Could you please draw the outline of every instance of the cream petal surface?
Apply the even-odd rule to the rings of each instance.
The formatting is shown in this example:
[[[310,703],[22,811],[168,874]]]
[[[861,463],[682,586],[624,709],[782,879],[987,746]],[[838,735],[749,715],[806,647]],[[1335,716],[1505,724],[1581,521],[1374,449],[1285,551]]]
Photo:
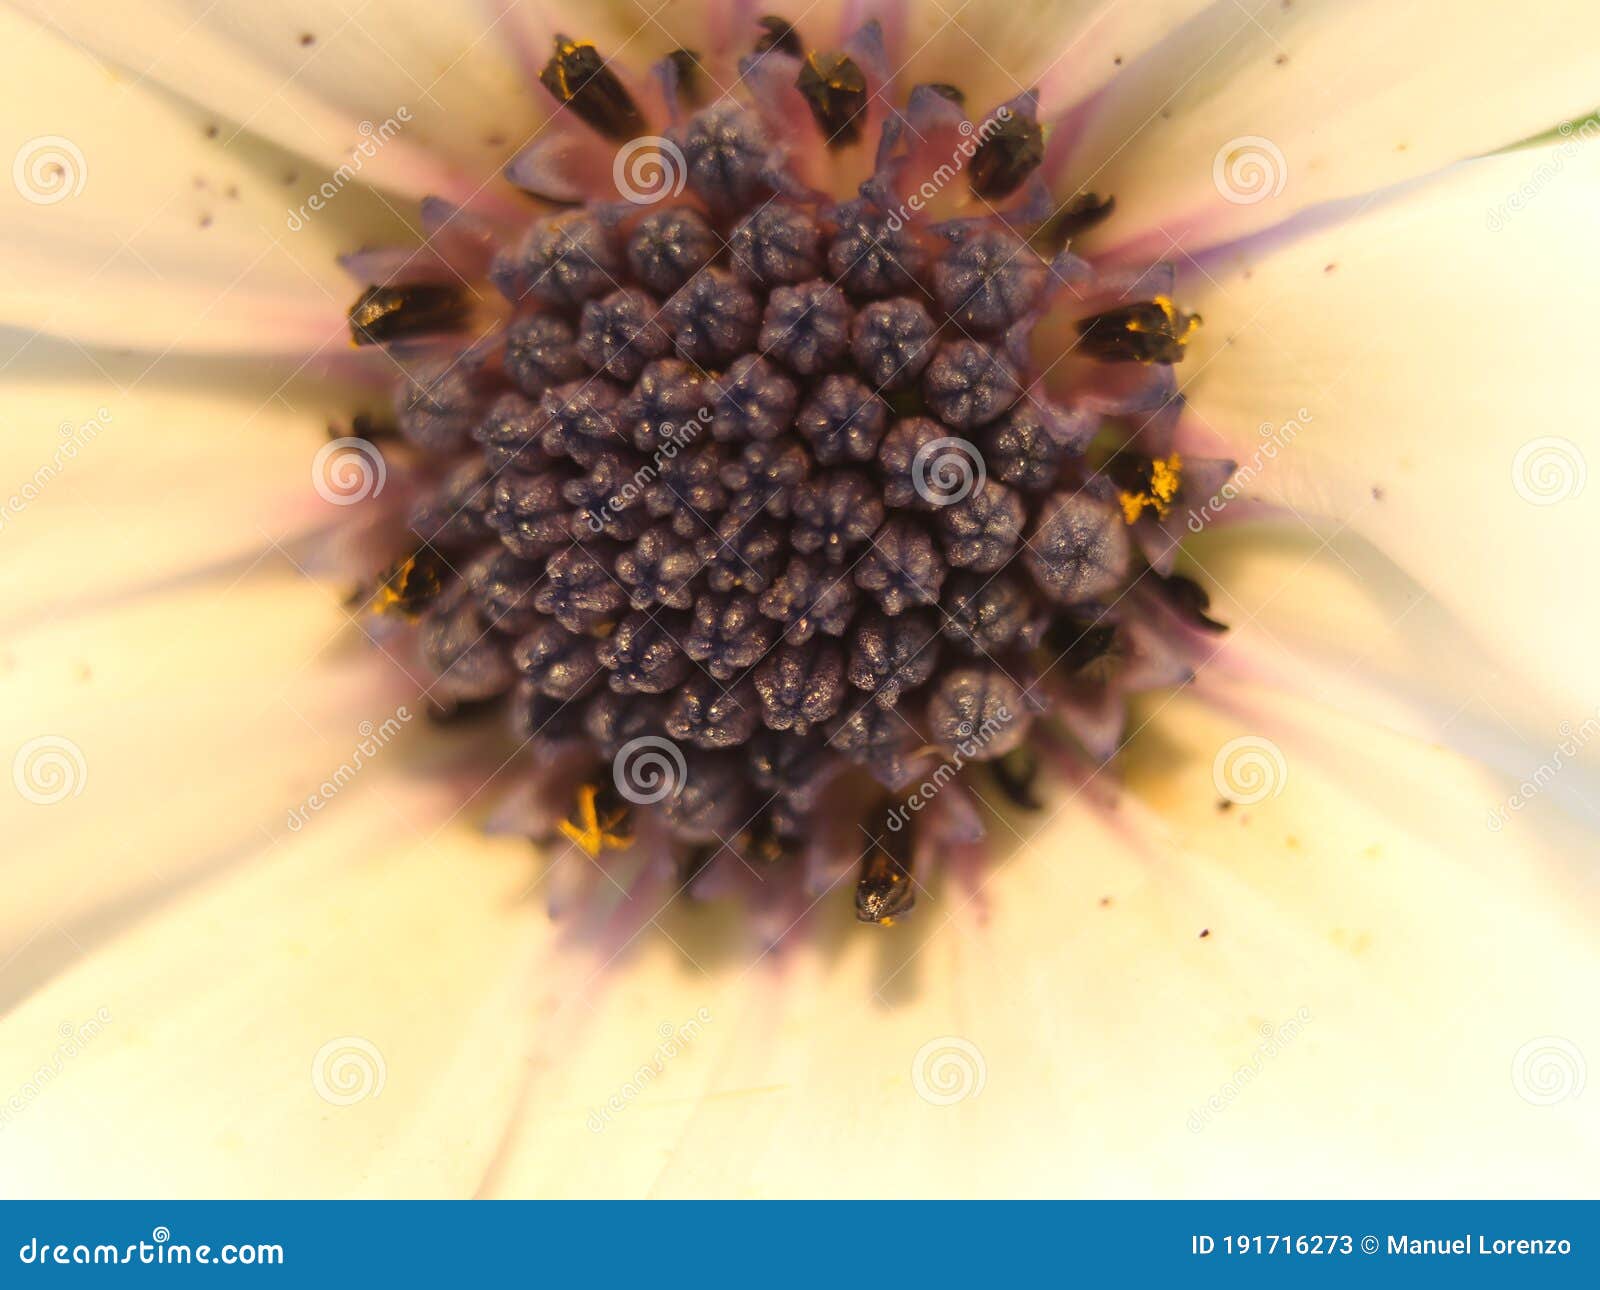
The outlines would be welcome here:
[[[1242,686],[1224,714],[1189,697],[1152,702],[1129,764],[1130,786],[1109,822],[1077,800],[1046,821],[1016,820],[1015,853],[971,902],[955,883],[936,884],[914,916],[889,933],[850,924],[848,892],[836,892],[813,913],[821,943],[760,953],[731,934],[694,939],[691,919],[670,916],[596,999],[590,1037],[536,1072],[512,1141],[489,1180],[488,1195],[1187,1195],[1543,1194],[1593,1191],[1588,1161],[1600,1132],[1591,1098],[1542,1107],[1523,1098],[1529,1072],[1513,1064],[1528,1041],[1550,1037],[1591,1058],[1600,1040],[1593,1013],[1595,892],[1575,863],[1578,836],[1560,816],[1532,812],[1498,835],[1483,827],[1483,810],[1506,786],[1455,755]],[[1274,740],[1285,765],[1277,797],[1219,812],[1215,754],[1237,737]]]
[[[316,488],[321,481],[336,498],[329,469],[368,466],[379,502],[401,489],[356,447],[329,449],[328,425],[364,408],[385,407],[387,395],[333,383],[295,362],[277,364],[97,353],[43,339],[12,338],[0,378],[0,540],[8,557],[0,567],[1,635],[45,615],[86,611],[208,569],[242,569],[277,543],[290,547],[307,533],[356,514],[347,506],[331,504]]]
[[[1383,0],[1300,0],[1292,6],[1273,0],[1217,3],[1126,70],[1094,105],[1060,186],[1115,194],[1118,212],[1093,236],[1097,245],[1157,255],[1226,241],[1322,202],[1369,192],[1517,142],[1594,108],[1599,9],[1580,0],[1509,6],[1489,0],[1388,3]]]
[[[6,229],[0,323],[69,337],[81,343],[136,347],[158,353],[177,347],[190,350],[306,353],[343,340],[342,315],[353,296],[334,256],[406,226],[384,204],[358,187],[346,187],[295,231],[290,222],[313,178],[303,162],[133,81],[28,19],[0,11],[0,42],[5,49],[4,99],[13,179],[0,194]]]
[[[474,198],[548,115],[549,100],[535,82],[534,53],[542,64],[556,14],[545,5],[429,4],[400,0],[288,0],[268,6],[164,0],[112,12],[85,0],[21,0],[20,8],[118,70],[118,77],[139,93],[164,87],[225,123],[224,138],[240,131],[271,141],[309,161],[293,190],[297,203],[375,136],[385,142],[356,165],[361,180],[418,198],[431,192],[460,203]],[[398,133],[376,133],[390,120],[400,123]]]
[[[1179,290],[1207,318],[1179,372],[1192,414],[1189,431],[1198,440],[1220,439],[1250,474],[1244,495],[1289,506],[1309,523],[1348,527],[1377,546],[1466,629],[1471,644],[1501,668],[1479,680],[1482,698],[1516,705],[1521,687],[1555,698],[1562,719],[1580,723],[1600,704],[1588,644],[1600,630],[1600,607],[1573,588],[1572,571],[1600,535],[1600,491],[1584,481],[1599,453],[1588,370],[1589,305],[1600,288],[1600,262],[1589,252],[1591,212],[1600,193],[1600,148],[1575,142],[1472,163],[1349,221],[1276,245],[1244,246],[1188,272]],[[1304,425],[1270,461],[1263,454],[1291,420]]]
[[[541,911],[525,895],[533,867],[525,844],[492,843],[463,830],[432,836],[409,811],[391,809],[358,786],[298,836],[262,850],[234,879],[199,891],[75,967],[43,993],[8,1013],[4,1083],[9,1101],[0,1187],[7,1195],[394,1196],[468,1191],[492,1155],[527,1056],[527,1036],[541,1029],[552,1008],[541,957],[551,938]],[[61,1053],[68,1026],[74,1052]]]
[[[1290,517],[1210,531],[1186,545],[1187,570],[1211,593],[1212,613],[1230,628],[1201,678],[1203,686],[1213,674],[1303,696],[1392,730],[1437,740],[1495,767],[1592,824],[1600,822],[1600,709],[1593,695],[1553,688],[1545,676],[1485,650],[1472,623],[1460,619],[1353,530],[1317,529]]]
[[[12,1001],[66,963],[75,962],[124,925],[150,915],[180,891],[251,862],[254,853],[289,839],[322,809],[307,804],[325,782],[381,758],[384,770],[404,768],[417,755],[437,757],[453,745],[424,729],[422,701],[400,666],[359,638],[333,588],[312,583],[280,556],[229,579],[203,580],[96,612],[69,616],[12,632],[0,647],[0,753],[9,776],[3,788],[6,846],[0,866],[12,896],[0,914],[0,994]],[[383,731],[381,755],[370,744],[373,730]]]

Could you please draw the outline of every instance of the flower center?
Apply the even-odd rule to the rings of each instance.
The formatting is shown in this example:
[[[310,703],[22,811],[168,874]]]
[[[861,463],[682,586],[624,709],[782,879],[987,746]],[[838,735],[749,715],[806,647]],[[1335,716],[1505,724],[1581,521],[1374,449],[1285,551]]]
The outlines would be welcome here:
[[[1184,676],[1210,623],[1199,587],[1166,571],[1174,541],[1162,526],[1185,499],[1185,466],[1176,452],[1140,451],[1171,405],[1170,369],[1198,321],[1177,309],[1162,273],[1104,275],[1065,244],[1111,209],[1091,193],[1057,206],[1043,188],[1044,136],[1028,94],[974,124],[952,86],[922,86],[886,116],[871,26],[845,51],[808,51],[795,27],[769,17],[734,93],[710,102],[696,55],[680,49],[657,67],[671,126],[644,141],[678,184],[640,199],[620,178],[653,113],[591,44],[560,37],[540,82],[595,141],[619,146],[616,195],[556,209],[497,239],[485,272],[502,299],[485,334],[469,339],[484,310],[452,281],[375,283],[349,313],[356,342],[387,345],[409,374],[396,400],[397,460],[421,490],[393,565],[368,589],[371,609],[398,624],[435,678],[428,693],[443,705],[505,705],[551,823],[536,840],[564,842],[595,858],[639,848],[689,886],[720,863],[819,887],[853,871],[861,919],[886,924],[912,907],[930,854],[974,845],[984,826],[972,803],[990,785],[1017,807],[1036,807],[1033,778],[1043,762],[1094,765],[1110,756],[1103,717],[1135,689]],[[881,126],[875,170],[852,199],[834,202],[792,158],[844,155]],[[1038,353],[1043,320],[1069,321],[1066,345]]]

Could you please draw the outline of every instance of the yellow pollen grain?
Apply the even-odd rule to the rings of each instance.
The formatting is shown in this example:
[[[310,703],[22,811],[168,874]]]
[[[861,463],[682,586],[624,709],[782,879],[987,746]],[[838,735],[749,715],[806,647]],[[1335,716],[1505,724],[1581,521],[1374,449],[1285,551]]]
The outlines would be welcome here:
[[[1182,461],[1179,453],[1173,452],[1168,458],[1152,460],[1149,488],[1140,492],[1120,491],[1119,498],[1125,522],[1130,525],[1136,522],[1147,507],[1154,509],[1159,519],[1166,519],[1181,483]]]
[[[616,831],[625,818],[625,811],[612,812],[602,821],[598,809],[598,785],[584,782],[577,790],[576,813],[579,823],[568,820],[561,821],[557,828],[561,833],[592,858],[597,858],[604,849],[619,849],[630,845],[633,839],[630,833]]]

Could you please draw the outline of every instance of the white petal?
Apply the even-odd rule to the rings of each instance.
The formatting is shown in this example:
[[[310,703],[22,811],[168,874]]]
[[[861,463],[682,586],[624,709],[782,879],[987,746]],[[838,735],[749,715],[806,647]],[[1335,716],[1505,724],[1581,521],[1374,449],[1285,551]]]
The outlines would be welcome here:
[[[1280,521],[1230,526],[1193,539],[1184,547],[1193,573],[1212,593],[1212,614],[1230,627],[1200,679],[1203,686],[1214,676],[1244,680],[1291,694],[1308,695],[1335,709],[1387,728],[1440,742],[1534,785],[1531,796],[1545,796],[1592,823],[1600,823],[1600,707],[1594,697],[1552,689],[1542,675],[1528,675],[1521,660],[1492,657],[1474,640],[1475,631],[1352,530],[1322,534],[1291,516]]]
[[[1400,4],[1369,0],[1283,4],[1252,0],[1249,4],[1218,3],[1125,71],[1096,104],[1069,166],[1068,185],[1116,195],[1117,213],[1096,235],[1100,243],[1165,256],[1174,242],[1193,250],[1281,221],[1311,205],[1378,189],[1532,136],[1594,107],[1594,48],[1600,37],[1600,10],[1582,0],[1509,6],[1494,0],[1429,0]]]
[[[524,895],[532,867],[526,844],[492,843],[461,830],[434,833],[404,811],[387,814],[372,795],[365,804],[339,802],[295,839],[262,851],[236,879],[197,893],[86,961],[8,1016],[3,1086],[9,1095],[0,1188],[7,1195],[327,1196],[461,1194],[487,1169],[526,1057],[528,1032],[547,1023],[554,1009],[539,957],[550,939],[543,917]],[[73,1052],[62,1055],[64,1026],[74,1029]]]
[[[1275,696],[1238,692],[1243,718],[1220,718],[1186,697],[1160,707],[1130,763],[1131,789],[1108,827],[1078,802],[1044,825],[1021,818],[1018,847],[973,901],[953,883],[939,884],[895,930],[849,926],[848,895],[836,893],[795,936],[817,935],[759,960],[717,921],[717,934],[695,939],[692,918],[672,916],[595,1002],[589,1038],[539,1070],[489,1191],[498,1195],[1040,1195],[1391,1194],[1558,1194],[1583,1187],[1600,1130],[1593,1098],[1537,1107],[1518,1095],[1512,1061],[1527,1040],[1553,1035],[1592,1059],[1600,1044],[1594,1011],[1596,894],[1568,864],[1580,840],[1557,819],[1527,817],[1498,835],[1483,828],[1481,808],[1505,789],[1458,758]],[[1220,813],[1212,761],[1224,742],[1244,734],[1273,738],[1287,761],[1279,797]],[[973,1093],[952,1106],[925,1101],[923,1090]]]
[[[1188,275],[1180,290],[1207,318],[1180,372],[1197,427],[1216,432],[1252,475],[1246,493],[1362,533],[1405,570],[1515,682],[1482,678],[1482,697],[1498,705],[1497,688],[1528,686],[1576,726],[1595,707],[1591,642],[1600,632],[1600,605],[1573,583],[1600,532],[1600,488],[1582,486],[1590,463],[1600,461],[1589,370],[1590,303],[1600,291],[1600,263],[1590,250],[1592,212],[1600,195],[1600,149],[1575,143],[1466,164],[1440,182],[1282,246],[1244,247],[1232,258]],[[1266,444],[1288,440],[1266,460]]]
[[[0,657],[0,755],[5,772],[6,846],[0,869],[13,896],[0,912],[0,950],[6,998],[14,998],[183,890],[249,861],[260,849],[293,836],[295,809],[358,753],[364,720],[377,729],[403,705],[420,717],[416,688],[377,650],[362,647],[333,589],[310,582],[279,557],[238,576],[194,584],[109,609],[43,623],[9,634]],[[404,764],[406,744],[388,751],[385,770]]]
[[[311,160],[290,192],[296,204],[375,136],[387,140],[357,164],[361,180],[419,197],[431,192],[460,203],[472,199],[548,114],[549,100],[533,79],[547,55],[552,15],[542,6],[445,5],[383,0],[329,5],[325,0],[290,0],[263,7],[189,0],[160,0],[112,14],[85,0],[23,0],[21,7],[122,72],[135,90],[165,87],[227,123],[225,137],[241,129]],[[391,120],[401,124],[397,133],[374,133]]]
[[[16,141],[12,182],[0,194],[8,232],[2,258],[6,283],[0,322],[92,343],[137,347],[159,353],[170,349],[308,353],[343,338],[342,315],[353,294],[334,260],[338,253],[404,226],[372,195],[350,185],[294,230],[295,211],[309,186],[321,181],[300,161],[120,75],[28,19],[0,13],[0,34],[9,54],[1,97]]]
[[[1048,121],[1104,86],[1117,72],[1200,9],[1208,0],[1148,0],[1134,5],[1117,0],[1027,0],[1023,3],[962,5],[951,9],[935,4],[910,4],[903,50],[894,62],[908,64],[900,77],[905,82],[945,82],[965,90],[972,113],[985,112],[1029,89],[1039,89],[1041,119]]]
[[[83,612],[205,570],[231,570],[230,579],[277,544],[290,545],[316,527],[353,511],[327,503],[316,489],[314,470],[331,421],[375,402],[370,396],[314,378],[307,369],[206,360],[94,354],[44,340],[19,341],[0,377],[5,432],[0,440],[0,526],[8,556],[0,573],[0,592],[10,630],[48,613]]]

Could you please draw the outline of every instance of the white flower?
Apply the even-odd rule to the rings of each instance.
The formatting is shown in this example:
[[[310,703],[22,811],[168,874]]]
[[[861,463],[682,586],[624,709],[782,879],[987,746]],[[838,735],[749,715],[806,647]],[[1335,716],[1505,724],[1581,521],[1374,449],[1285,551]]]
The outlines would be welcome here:
[[[547,116],[534,76],[554,31],[577,32],[638,67],[678,46],[724,54],[749,45],[741,5],[520,5],[488,19],[472,4],[150,3],[112,17],[102,5],[25,0],[0,17],[11,184],[5,202],[0,728],[16,791],[3,795],[7,898],[0,919],[0,1184],[9,1195],[1563,1194],[1591,1190],[1600,1119],[1583,1063],[1600,1053],[1593,869],[1600,602],[1587,583],[1600,525],[1591,355],[1600,159],[1587,125],[1502,151],[1594,106],[1600,14],[1588,3],[1057,3],[885,6],[901,80],[954,82],[981,104],[1039,85],[1055,191],[1114,194],[1117,211],[1086,243],[1110,262],[1176,261],[1182,303],[1205,317],[1182,368],[1184,451],[1233,456],[1249,474],[1187,546],[1232,632],[1195,683],[1144,702],[1118,772],[1065,790],[994,865],[948,875],[894,934],[855,927],[827,902],[799,929],[757,927],[736,907],[634,909],[625,872],[552,922],[566,877],[480,824],[505,783],[484,784],[472,738],[407,726],[416,683],[360,644],[325,568],[339,515],[309,473],[327,428],[373,371],[340,352],[350,291],[334,257],[368,241],[413,240],[423,194],[521,209],[496,172]],[[864,6],[818,4],[797,22],[830,41]],[[1244,738],[1258,778],[1231,785],[1222,749]]]

